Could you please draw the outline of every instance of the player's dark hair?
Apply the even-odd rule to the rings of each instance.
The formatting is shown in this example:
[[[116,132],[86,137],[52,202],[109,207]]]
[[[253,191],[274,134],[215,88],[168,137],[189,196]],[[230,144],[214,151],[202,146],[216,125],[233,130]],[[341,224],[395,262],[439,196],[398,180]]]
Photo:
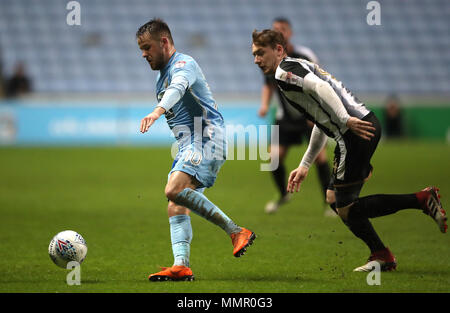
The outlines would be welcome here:
[[[277,44],[281,45],[286,52],[287,49],[287,45],[286,41],[284,37],[280,32],[273,30],[269,29],[265,29],[261,31],[258,31],[255,29],[252,34],[252,36],[253,44],[264,47],[269,46],[273,49],[275,48]]]
[[[158,18],[154,18],[140,27],[136,33],[136,38],[138,38],[142,36],[147,33],[153,38],[153,39],[158,40],[163,36],[167,37],[172,45],[173,43],[173,39],[170,30],[168,26],[163,20]]]
[[[287,18],[280,16],[275,18],[274,17],[273,23],[277,22],[280,23],[284,23],[288,25],[290,26],[288,27],[292,27],[291,23],[290,22]]]

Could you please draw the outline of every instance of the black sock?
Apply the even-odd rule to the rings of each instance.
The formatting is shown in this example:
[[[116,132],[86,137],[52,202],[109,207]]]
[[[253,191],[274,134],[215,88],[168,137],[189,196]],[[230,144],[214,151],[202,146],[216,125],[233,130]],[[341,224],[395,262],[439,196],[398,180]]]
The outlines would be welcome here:
[[[331,171],[328,162],[324,162],[324,163],[317,164],[317,171],[324,196],[324,199],[326,199],[326,191],[327,191],[331,176]]]
[[[278,189],[282,197],[286,195],[287,194],[286,187],[287,189],[286,182],[286,172],[285,167],[283,163],[280,163],[277,169],[273,171],[272,170],[273,177],[277,186]]]
[[[420,209],[420,204],[415,194],[408,194],[390,195],[380,194],[378,195],[373,195],[364,197],[357,199],[354,205],[350,209],[350,211],[354,217],[363,218],[373,218],[388,215],[395,213],[400,210],[407,209]]]
[[[334,203],[329,204],[330,208],[338,215],[338,212],[336,208],[336,202],[332,202]]]
[[[349,213],[348,220],[343,222],[347,225],[354,235],[364,241],[369,248],[372,253],[381,250],[386,249],[383,243],[377,234],[369,220],[366,218],[359,218],[351,217]]]

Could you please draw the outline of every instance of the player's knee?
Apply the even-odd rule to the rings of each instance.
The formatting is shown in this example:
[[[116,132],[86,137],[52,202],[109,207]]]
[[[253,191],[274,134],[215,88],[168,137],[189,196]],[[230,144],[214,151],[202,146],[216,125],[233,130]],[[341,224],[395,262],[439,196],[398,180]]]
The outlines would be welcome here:
[[[336,209],[338,214],[341,219],[345,222],[348,220],[348,216],[350,205],[345,207],[339,208]]]
[[[190,211],[186,208],[175,203],[171,201],[169,201],[168,206],[168,216],[170,217],[178,215],[187,215],[189,212]]]
[[[332,204],[336,202],[336,199],[334,190],[332,190],[328,189],[326,192],[326,203],[331,205]]]
[[[172,201],[176,201],[175,200],[177,196],[184,188],[182,188],[177,185],[171,184],[167,184],[165,190],[165,194],[168,200]]]

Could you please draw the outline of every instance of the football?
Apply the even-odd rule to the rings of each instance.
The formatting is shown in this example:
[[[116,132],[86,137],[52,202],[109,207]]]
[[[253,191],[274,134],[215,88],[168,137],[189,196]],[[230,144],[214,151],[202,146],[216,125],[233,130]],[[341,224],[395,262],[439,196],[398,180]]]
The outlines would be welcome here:
[[[59,233],[54,236],[50,242],[48,250],[50,257],[55,264],[60,267],[65,268],[70,261],[75,261],[81,264],[85,258],[88,250],[87,245],[84,239],[81,235],[74,231],[70,230],[66,230]]]

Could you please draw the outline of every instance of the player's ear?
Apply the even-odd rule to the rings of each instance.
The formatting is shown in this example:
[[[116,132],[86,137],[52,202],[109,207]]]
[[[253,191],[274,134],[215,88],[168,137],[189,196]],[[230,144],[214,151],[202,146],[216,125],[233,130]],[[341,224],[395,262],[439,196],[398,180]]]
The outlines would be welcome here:
[[[163,46],[170,44],[169,43],[169,41],[167,37],[161,37],[160,44],[161,49]]]
[[[279,44],[277,44],[276,47],[277,54],[281,55],[282,53],[283,55],[284,50],[283,46]]]

